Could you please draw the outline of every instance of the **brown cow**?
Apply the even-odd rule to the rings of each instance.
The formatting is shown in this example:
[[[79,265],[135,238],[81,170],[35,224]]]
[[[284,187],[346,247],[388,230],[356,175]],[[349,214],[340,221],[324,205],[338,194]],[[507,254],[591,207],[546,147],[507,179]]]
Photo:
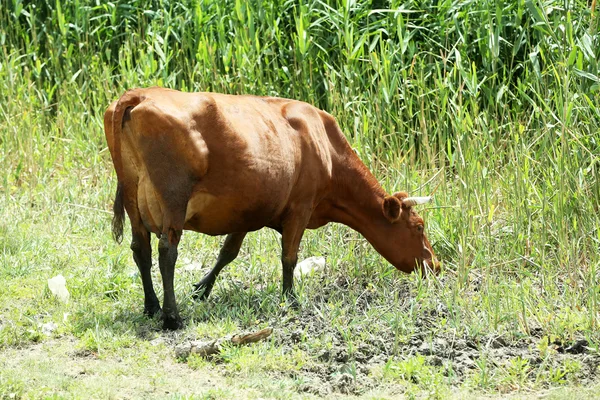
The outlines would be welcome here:
[[[108,107],[104,117],[105,132],[118,180],[114,209],[113,233],[117,241],[122,240],[124,208],[131,220],[133,257],[140,271],[145,295],[145,314],[152,315],[162,311],[151,281],[151,255],[150,232],[159,236],[159,264],[164,288],[163,329],[176,329],[182,326],[176,305],[173,282],[178,243],[185,229],[212,235],[228,235],[212,270],[195,286],[203,298],[208,296],[220,271],[236,257],[247,232],[269,227],[281,232],[282,241],[283,293],[292,296],[293,276],[299,246],[304,230],[318,228],[330,222],[342,223],[361,233],[381,255],[399,270],[410,272],[417,267],[429,266],[436,269],[437,262],[423,229],[423,220],[410,208],[425,198],[408,198],[406,193],[387,194],[351,148],[333,117],[329,114],[303,102],[278,98],[200,93],[186,93],[162,88],[132,89]]]

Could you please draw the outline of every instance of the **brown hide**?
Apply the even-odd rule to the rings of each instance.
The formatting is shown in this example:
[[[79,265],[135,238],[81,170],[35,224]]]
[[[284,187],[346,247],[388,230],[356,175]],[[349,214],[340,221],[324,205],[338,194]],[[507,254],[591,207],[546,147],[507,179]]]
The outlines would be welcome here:
[[[303,102],[269,97],[237,96],[209,93],[186,93],[160,88],[130,90],[108,108],[105,115],[105,133],[122,193],[124,206],[131,221],[133,233],[144,239],[149,231],[165,238],[164,247],[177,246],[182,230],[191,230],[211,235],[242,233],[231,250],[236,254],[245,232],[271,227],[283,233],[284,291],[286,283],[286,261],[293,271],[297,257],[297,248],[305,228],[319,228],[329,222],[341,222],[360,232],[383,257],[400,270],[409,272],[426,262],[430,266],[438,266],[423,230],[423,221],[411,208],[400,205],[405,193],[388,196],[351,148],[331,115]]]

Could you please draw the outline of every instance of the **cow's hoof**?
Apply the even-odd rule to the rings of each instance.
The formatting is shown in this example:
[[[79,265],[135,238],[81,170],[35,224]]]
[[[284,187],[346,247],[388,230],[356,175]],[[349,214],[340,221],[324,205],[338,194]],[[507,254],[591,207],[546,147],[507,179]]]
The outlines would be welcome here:
[[[200,300],[200,301],[204,300],[208,297],[212,290],[214,284],[214,280],[205,277],[198,283],[193,285],[194,289],[192,294],[194,300]]]
[[[284,295],[288,305],[293,309],[297,311],[300,307],[300,303],[294,292],[285,292]]]
[[[181,329],[184,325],[182,319],[178,316],[168,316],[163,313],[162,317],[163,321],[163,325],[162,329],[165,330],[172,330],[172,331]]]
[[[161,313],[161,308],[159,304],[158,303],[154,305],[146,305],[144,308],[144,315],[151,318]]]

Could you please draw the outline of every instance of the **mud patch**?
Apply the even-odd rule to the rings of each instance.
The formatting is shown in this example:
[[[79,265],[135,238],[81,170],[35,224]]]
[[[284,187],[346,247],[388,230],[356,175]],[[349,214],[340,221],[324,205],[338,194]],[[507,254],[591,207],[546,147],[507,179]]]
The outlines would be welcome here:
[[[440,336],[433,339],[425,339],[423,335],[415,335],[407,342],[394,349],[389,343],[394,343],[390,336],[362,342],[352,350],[353,345],[349,345],[338,331],[317,322],[315,316],[305,312],[300,318],[288,323],[296,328],[292,333],[279,335],[277,339],[278,345],[290,349],[296,346],[304,347],[309,352],[312,345],[308,343],[311,339],[331,335],[331,346],[313,354],[312,363],[303,367],[301,373],[305,381],[297,390],[323,396],[333,393],[360,395],[377,388],[381,383],[379,378],[373,374],[376,369],[380,370],[391,360],[404,360],[418,356],[424,357],[428,365],[439,368],[443,375],[452,377],[455,384],[460,385],[469,375],[478,372],[481,368],[480,364],[483,359],[489,368],[510,370],[512,361],[517,359],[526,364],[530,371],[537,370],[544,362],[546,370],[559,371],[571,361],[576,361],[577,368],[571,371],[555,372],[559,374],[571,374],[570,380],[583,384],[591,384],[598,380],[600,356],[588,348],[582,347],[581,341],[577,341],[560,351],[556,350],[550,354],[542,357],[538,348],[538,339],[530,338],[512,342],[496,337],[476,339],[465,337],[456,337]],[[304,342],[298,340],[298,331],[303,331]],[[532,383],[535,377],[533,373],[524,378]],[[557,380],[562,382],[560,375]]]
[[[510,371],[516,364],[525,365],[528,372],[523,378],[523,385],[533,384],[539,371],[553,371],[557,384],[565,384],[567,379],[578,384],[590,384],[598,381],[600,357],[583,338],[567,343],[543,343],[541,330],[533,332],[531,336],[516,340],[494,335],[471,337],[465,335],[459,337],[440,332],[438,325],[441,318],[446,318],[449,311],[440,303],[435,308],[421,311],[415,321],[415,333],[399,340],[390,329],[386,329],[384,321],[380,321],[377,327],[372,327],[366,322],[354,329],[348,326],[338,327],[320,311],[323,307],[332,307],[328,302],[334,291],[355,290],[350,283],[339,278],[331,287],[325,287],[318,301],[302,309],[292,317],[270,323],[276,327],[273,339],[277,345],[289,352],[298,347],[310,356],[311,362],[304,365],[299,373],[302,382],[298,387],[298,391],[325,397],[333,393],[349,395],[360,395],[380,387],[382,383],[381,371],[388,363],[422,357],[426,364],[450,379],[453,386],[459,386],[482,369],[484,364],[493,371]],[[371,299],[369,292],[365,290],[358,298],[352,311],[358,314],[369,307],[372,300],[376,302],[382,299]],[[406,292],[407,297],[411,295],[409,286],[397,289]],[[388,382],[392,387],[391,391],[404,392],[400,384],[394,391],[392,383]],[[365,332],[372,328],[375,333]]]

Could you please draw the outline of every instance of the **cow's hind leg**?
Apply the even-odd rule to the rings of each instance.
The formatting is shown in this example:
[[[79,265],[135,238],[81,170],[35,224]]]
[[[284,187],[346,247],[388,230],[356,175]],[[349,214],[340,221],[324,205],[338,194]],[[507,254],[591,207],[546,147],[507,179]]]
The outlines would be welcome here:
[[[163,282],[164,295],[162,316],[163,320],[163,329],[174,330],[182,328],[183,324],[178,312],[174,290],[174,273],[178,252],[177,248],[181,237],[181,230],[176,231],[172,229],[167,233],[162,233],[158,243],[159,257],[159,266]]]
[[[151,275],[151,268],[152,264],[151,257],[150,233],[144,228],[139,229],[133,228],[132,231],[132,236],[131,249],[133,252],[133,258],[140,272],[142,281],[145,299],[144,300],[144,313],[149,316],[153,316],[160,312],[160,304],[153,287]]]
[[[220,251],[219,255],[213,268],[201,281],[194,285],[194,298],[202,300],[206,299],[209,295],[214,285],[216,278],[223,268],[235,259],[239,253],[241,245],[247,233],[248,232],[242,232],[240,233],[234,233],[227,235],[224,243]]]

